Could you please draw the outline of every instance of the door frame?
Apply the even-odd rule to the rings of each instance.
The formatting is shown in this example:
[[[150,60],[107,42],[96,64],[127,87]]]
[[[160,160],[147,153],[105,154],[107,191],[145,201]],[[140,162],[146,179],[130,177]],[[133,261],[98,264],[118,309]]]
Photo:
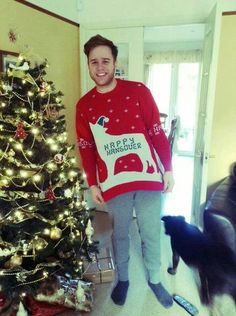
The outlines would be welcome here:
[[[200,95],[198,119],[197,136],[195,145],[194,166],[194,178],[192,208],[192,222],[200,226],[203,224],[203,213],[205,205],[207,193],[207,180],[208,162],[211,157],[209,150],[210,148],[210,141],[215,100],[215,94],[217,73],[218,57],[219,53],[220,33],[222,12],[218,3],[216,3],[205,22],[206,26],[205,39],[205,48],[203,54],[203,60],[202,75]],[[210,55],[209,54],[209,49],[211,50]]]

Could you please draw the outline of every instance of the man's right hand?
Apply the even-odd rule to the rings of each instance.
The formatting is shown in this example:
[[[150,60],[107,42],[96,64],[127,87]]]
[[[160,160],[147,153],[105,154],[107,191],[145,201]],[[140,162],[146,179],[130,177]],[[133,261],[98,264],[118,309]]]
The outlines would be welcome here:
[[[90,188],[92,196],[93,201],[98,204],[103,204],[104,202],[104,198],[103,200],[102,194],[100,188],[96,185],[92,185]]]

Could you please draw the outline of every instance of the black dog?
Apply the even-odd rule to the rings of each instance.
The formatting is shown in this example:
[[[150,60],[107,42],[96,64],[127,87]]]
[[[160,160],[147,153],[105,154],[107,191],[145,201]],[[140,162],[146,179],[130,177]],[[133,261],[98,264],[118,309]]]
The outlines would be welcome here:
[[[198,270],[200,279],[200,297],[203,304],[208,305],[212,304],[214,296],[217,295],[227,294],[231,296],[236,304],[236,259],[234,254],[231,249],[222,244],[217,244],[209,237],[202,233],[200,229],[193,225],[186,223],[184,216],[165,216],[161,218],[164,221],[165,233],[170,236],[171,242],[173,266],[167,270],[171,274],[176,274],[180,256],[186,264],[195,268]]]

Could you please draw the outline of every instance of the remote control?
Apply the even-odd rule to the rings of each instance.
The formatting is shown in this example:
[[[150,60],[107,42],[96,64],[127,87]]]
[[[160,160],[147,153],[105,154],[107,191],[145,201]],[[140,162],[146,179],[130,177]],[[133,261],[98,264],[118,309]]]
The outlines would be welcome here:
[[[177,303],[186,310],[189,314],[193,316],[198,315],[199,312],[197,308],[184,298],[182,296],[174,294],[173,297],[174,301]]]

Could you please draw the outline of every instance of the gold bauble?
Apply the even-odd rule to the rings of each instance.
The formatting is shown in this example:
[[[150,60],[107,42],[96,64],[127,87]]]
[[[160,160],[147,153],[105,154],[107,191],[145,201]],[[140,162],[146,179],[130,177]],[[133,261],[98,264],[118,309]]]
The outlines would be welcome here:
[[[11,268],[21,266],[21,265],[23,261],[23,260],[22,256],[18,255],[14,254],[16,255],[13,255],[10,259],[10,266]]]
[[[37,250],[41,250],[45,248],[48,244],[43,238],[37,238],[36,240],[35,238],[34,245],[35,249]]]
[[[53,227],[52,229],[51,227],[50,234],[50,238],[54,240],[60,239],[62,235],[62,231],[61,229],[57,227]]]

